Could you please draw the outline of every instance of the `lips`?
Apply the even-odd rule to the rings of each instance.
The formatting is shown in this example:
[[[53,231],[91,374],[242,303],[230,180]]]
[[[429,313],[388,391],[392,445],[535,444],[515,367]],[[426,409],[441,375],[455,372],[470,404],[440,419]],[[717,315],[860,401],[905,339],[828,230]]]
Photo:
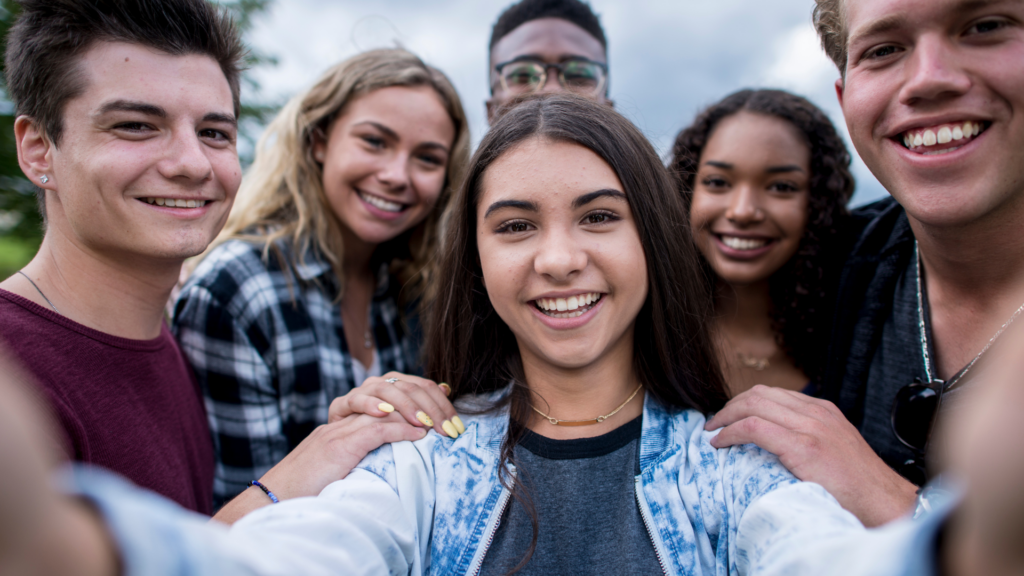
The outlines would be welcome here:
[[[359,189],[357,192],[360,198],[365,202],[385,212],[394,213],[396,214],[401,212],[406,209],[408,205],[392,201],[382,197],[368,193]]]

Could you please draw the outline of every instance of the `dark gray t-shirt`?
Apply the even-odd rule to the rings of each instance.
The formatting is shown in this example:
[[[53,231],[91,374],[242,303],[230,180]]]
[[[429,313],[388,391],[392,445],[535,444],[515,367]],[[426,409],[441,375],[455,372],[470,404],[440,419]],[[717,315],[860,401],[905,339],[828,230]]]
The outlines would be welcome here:
[[[639,443],[642,427],[642,416],[600,437],[572,440],[553,440],[528,431],[515,449],[518,479],[527,490],[535,508],[538,524],[537,546],[529,562],[517,575],[609,574],[643,575],[664,573],[641,515],[635,495],[635,477],[639,472]],[[526,556],[533,534],[530,515],[521,503],[513,498],[509,502],[483,561],[480,576],[500,576],[508,573]]]

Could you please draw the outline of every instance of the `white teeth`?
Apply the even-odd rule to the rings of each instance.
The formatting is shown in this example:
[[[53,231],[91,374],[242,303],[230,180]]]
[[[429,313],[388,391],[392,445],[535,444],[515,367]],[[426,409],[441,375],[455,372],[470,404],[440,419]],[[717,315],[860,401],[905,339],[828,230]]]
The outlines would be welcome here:
[[[579,316],[586,312],[592,304],[596,303],[601,297],[601,293],[586,293],[564,298],[555,298],[551,299],[545,298],[538,299],[534,301],[535,305],[549,316],[557,318],[566,318]]]
[[[178,199],[156,198],[151,197],[149,198],[142,198],[142,200],[152,205],[183,208],[201,208],[208,202],[203,200],[187,200]]]
[[[953,141],[958,141],[976,136],[983,130],[980,123],[968,121],[961,124],[944,125],[940,127],[903,133],[902,141],[906,147],[912,149],[923,146],[927,147],[947,144]]]
[[[390,212],[401,212],[403,209],[403,205],[399,203],[394,202],[366,193],[360,192],[359,195],[363,200],[382,210]]]
[[[730,248],[737,250],[753,250],[761,248],[768,244],[769,240],[749,238],[743,238],[723,235],[721,238],[723,243]]]

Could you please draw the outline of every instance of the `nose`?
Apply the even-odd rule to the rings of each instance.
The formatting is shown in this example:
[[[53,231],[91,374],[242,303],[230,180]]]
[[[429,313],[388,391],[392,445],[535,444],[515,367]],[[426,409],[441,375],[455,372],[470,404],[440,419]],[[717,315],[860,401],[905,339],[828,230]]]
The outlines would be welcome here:
[[[946,38],[936,34],[922,36],[914,46],[908,58],[906,77],[899,98],[901,104],[912,105],[919,102],[959,96],[967,92],[971,86],[971,79],[966,73],[959,59],[957,51],[952,48]]]
[[[208,156],[204,145],[193,129],[189,128],[176,130],[171,143],[166,150],[165,160],[161,164],[161,170],[167,179],[182,179],[195,183],[205,182],[213,177],[213,166]]]
[[[589,261],[585,247],[570,233],[553,231],[539,237],[538,250],[534,259],[534,271],[554,283],[563,283],[571,280],[585,269]]]
[[[402,191],[410,184],[410,173],[409,158],[408,154],[395,152],[383,160],[376,175],[377,179],[391,191]]]
[[[538,92],[543,93],[557,93],[565,91],[559,81],[559,71],[552,67],[547,69],[547,73],[544,85],[539,88]]]
[[[727,219],[738,225],[747,225],[759,222],[764,219],[764,213],[760,205],[760,195],[752,186],[746,185],[740,185],[734,189],[726,215]]]

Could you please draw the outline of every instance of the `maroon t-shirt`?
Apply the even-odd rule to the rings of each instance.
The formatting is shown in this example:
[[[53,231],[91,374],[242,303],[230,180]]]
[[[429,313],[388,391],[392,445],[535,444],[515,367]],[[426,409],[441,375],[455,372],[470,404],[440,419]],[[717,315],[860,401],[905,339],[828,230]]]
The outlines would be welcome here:
[[[88,328],[11,292],[0,289],[0,340],[41,385],[66,436],[68,453],[73,459],[107,468],[194,511],[211,514],[214,461],[212,442],[198,385],[174,338],[165,324],[158,339],[134,340],[113,336]]]

